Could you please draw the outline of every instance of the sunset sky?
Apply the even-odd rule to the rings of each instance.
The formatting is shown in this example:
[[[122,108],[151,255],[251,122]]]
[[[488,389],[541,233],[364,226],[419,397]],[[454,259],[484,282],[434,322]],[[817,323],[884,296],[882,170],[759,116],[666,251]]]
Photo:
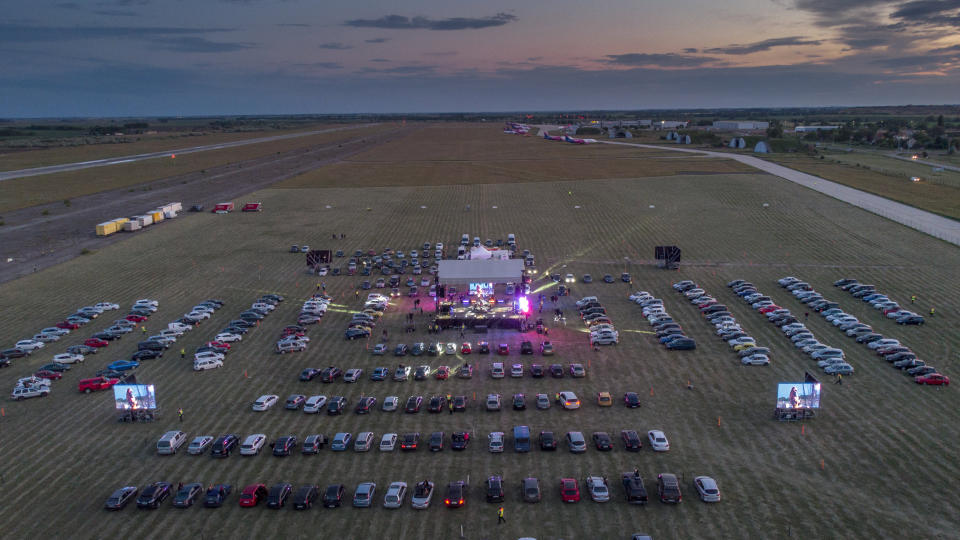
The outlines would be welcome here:
[[[0,26],[0,117],[402,112],[499,111],[957,103],[960,99],[960,0],[731,0],[716,3],[699,0],[491,1],[436,0],[328,2],[301,0],[7,0]]]

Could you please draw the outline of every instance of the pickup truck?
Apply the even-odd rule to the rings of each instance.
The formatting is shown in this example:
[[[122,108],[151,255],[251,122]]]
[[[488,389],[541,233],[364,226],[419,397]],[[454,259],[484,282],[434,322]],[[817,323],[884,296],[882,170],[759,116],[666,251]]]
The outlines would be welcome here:
[[[648,501],[648,497],[643,482],[642,477],[634,472],[622,473],[622,482],[624,487],[627,503],[645,505]]]
[[[119,382],[119,379],[102,377],[94,377],[96,378],[83,379],[78,382],[78,391],[85,393],[89,393],[95,391],[105,390],[110,388]]]

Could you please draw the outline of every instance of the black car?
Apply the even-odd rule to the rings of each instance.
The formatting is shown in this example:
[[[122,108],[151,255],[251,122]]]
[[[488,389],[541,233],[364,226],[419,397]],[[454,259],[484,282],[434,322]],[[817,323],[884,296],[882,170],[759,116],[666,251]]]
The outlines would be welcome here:
[[[521,344],[521,348],[520,353],[523,355],[531,355],[534,353],[532,343],[529,341],[523,341]]]
[[[414,380],[419,381],[426,380],[429,372],[429,367],[422,366],[418,366],[414,373]]]
[[[7,357],[0,356],[0,368],[5,367],[9,367],[11,364],[10,359],[6,358]]]
[[[104,331],[93,334],[93,335],[90,337],[109,341],[118,340],[122,338],[122,334]]]
[[[408,354],[408,346],[405,344],[398,344],[395,348],[394,355],[397,356],[404,356]]]
[[[546,451],[551,451],[557,449],[557,441],[554,435],[551,431],[541,431],[539,435],[539,442],[541,450]]]
[[[625,272],[621,274],[621,280],[626,283],[630,283],[632,279],[630,274]]]
[[[423,398],[420,396],[410,396],[406,402],[405,411],[407,413],[418,413],[421,407]]]
[[[342,371],[339,367],[331,366],[324,369],[321,373],[321,381],[325,383],[332,383],[338,378],[342,376]]]
[[[624,487],[627,503],[644,505],[648,502],[648,498],[642,478],[638,472],[634,471],[633,473],[622,473],[622,483]]]
[[[445,396],[432,396],[430,400],[428,407],[428,411],[432,413],[442,413],[447,407],[447,401]]]
[[[100,377],[121,379],[122,380],[126,378],[127,373],[111,369],[103,369],[96,372],[94,376]]]
[[[461,431],[456,431],[452,433],[451,448],[453,450],[465,450],[469,442],[470,437],[469,432]]]
[[[922,325],[925,323],[925,319],[921,316],[917,315],[912,315],[903,317],[896,319],[897,324],[906,325]]]
[[[684,338],[686,337],[673,340],[665,344],[666,348],[670,350],[692,350],[696,348],[696,342],[691,338]]]
[[[605,274],[603,278],[603,281],[607,283],[612,283],[615,281],[614,280],[613,276],[609,274]]]
[[[96,354],[99,352],[99,348],[92,347],[85,345],[71,345],[73,346],[67,347],[66,352],[73,354],[84,354],[82,355]],[[3,355],[11,350],[7,350],[0,354]],[[15,350],[19,351],[19,349],[15,349]]]
[[[131,356],[131,360],[135,361],[139,361],[153,359],[162,357],[163,351],[144,349],[146,350],[140,350],[136,352]]]
[[[289,483],[280,483],[271,487],[268,493],[267,500],[267,508],[278,509],[283,507],[287,499],[290,495],[292,491],[292,485]]]
[[[513,395],[513,410],[525,410],[526,408],[525,397],[523,393],[518,393]]]
[[[327,405],[327,411],[328,415],[337,415],[342,413],[347,403],[346,399],[342,396],[334,396],[328,400]]]
[[[105,508],[108,510],[121,510],[138,494],[138,489],[134,486],[127,486],[114,491],[105,503]]]
[[[478,345],[477,353],[480,354],[490,354],[490,350],[489,343],[487,342],[480,342]]]
[[[204,492],[204,486],[200,483],[190,483],[182,486],[175,495],[173,502],[173,506],[179,508],[188,508],[192,506],[200,495]]]
[[[447,495],[444,500],[445,505],[449,508],[458,508],[464,506],[467,491],[465,482],[461,481],[448,483]]]
[[[597,450],[604,451],[608,451],[612,450],[612,444],[611,440],[609,436],[606,432],[595,432],[592,434],[592,438]]]
[[[502,477],[498,475],[492,475],[486,481],[486,498],[487,502],[504,502],[504,493]]]
[[[352,340],[356,340],[354,339],[369,337],[370,333],[369,329],[363,328],[350,328],[345,331],[345,339]]]
[[[227,333],[244,335],[248,333],[250,328],[245,326],[238,326],[234,325],[232,326],[228,326],[222,329],[220,333]]]
[[[444,443],[445,435],[443,431],[438,431],[432,433],[429,439],[429,450],[433,452],[438,451],[442,451],[444,447]]]
[[[535,378],[540,378],[544,376],[544,369],[543,365],[537,364],[531,364],[530,369],[531,376]]]
[[[552,364],[549,369],[552,377],[557,378],[564,378],[564,371],[562,365],[558,364]]]
[[[273,455],[277,457],[285,457],[290,455],[297,445],[297,437],[294,435],[280,436],[277,440],[270,445],[273,450]]]
[[[625,450],[630,451],[640,451],[642,444],[642,440],[639,435],[635,430],[623,430],[621,433],[621,438],[624,444]]]
[[[231,453],[239,443],[239,439],[237,435],[232,434],[228,434],[219,437],[215,440],[211,448],[211,457],[224,458],[229,457]]]
[[[64,372],[70,369],[69,365],[57,362],[53,362],[44,365],[40,367],[37,371],[46,370],[58,372]]]
[[[323,505],[328,508],[332,508],[341,506],[343,497],[345,493],[345,486],[342,484],[331,484],[326,487],[322,499]]]
[[[7,359],[22,358],[28,356],[28,352],[22,349],[16,348],[11,348],[1,351],[0,352],[0,357]]]
[[[299,487],[293,499],[294,508],[297,510],[305,510],[311,508],[319,493],[319,487],[315,485],[307,485]]]
[[[252,320],[256,321],[261,320],[265,317],[264,314],[256,310],[251,309],[238,314],[240,319],[249,321]]]
[[[229,321],[228,326],[234,326],[248,329],[254,326],[255,323],[251,323],[250,321],[240,319]]]
[[[315,368],[306,368],[300,373],[299,378],[300,381],[310,381],[317,377],[321,372],[321,371]]]
[[[222,506],[228,496],[232,490],[232,486],[224,484],[215,484],[207,489],[204,502],[204,506],[210,508],[216,508]]]
[[[631,408],[638,408],[641,406],[640,399],[637,393],[633,392],[626,392],[624,396],[624,402],[626,407]]]
[[[419,432],[405,433],[401,439],[401,451],[413,451],[417,449],[419,442],[420,436]]]
[[[371,396],[365,396],[361,397],[355,409],[355,414],[368,414],[375,406],[377,401],[375,397]]]
[[[172,485],[167,482],[156,482],[147,486],[142,490],[140,495],[136,500],[138,508],[149,509],[154,509],[158,508],[160,504],[170,496]]]

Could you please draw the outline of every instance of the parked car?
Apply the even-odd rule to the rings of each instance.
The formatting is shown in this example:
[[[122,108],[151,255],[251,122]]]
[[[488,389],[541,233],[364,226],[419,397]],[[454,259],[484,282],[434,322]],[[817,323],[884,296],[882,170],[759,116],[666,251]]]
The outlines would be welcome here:
[[[694,478],[694,485],[702,502],[720,502],[721,498],[720,491],[714,479],[707,476],[698,476]]]

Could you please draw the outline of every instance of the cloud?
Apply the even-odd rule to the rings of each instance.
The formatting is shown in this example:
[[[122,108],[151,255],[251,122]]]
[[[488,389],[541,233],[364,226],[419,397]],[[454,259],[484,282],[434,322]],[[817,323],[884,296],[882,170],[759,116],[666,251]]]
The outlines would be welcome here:
[[[109,16],[113,16],[134,17],[140,15],[137,13],[132,11],[120,10],[94,10],[93,13],[98,15]]]
[[[213,42],[201,37],[191,36],[185,36],[181,37],[158,39],[153,41],[159,44],[160,48],[171,51],[191,53],[215,53],[230,52],[252,48],[256,47],[256,44],[240,42]]]
[[[445,57],[458,55],[458,51],[437,51],[435,52],[429,52],[423,53],[424,56],[441,57]]]
[[[792,37],[774,38],[743,45],[737,44],[717,48],[705,49],[703,53],[712,54],[739,55],[746,55],[769,50],[776,47],[807,45],[820,45],[822,41],[816,40],[807,40],[798,36],[790,36]]]
[[[699,67],[709,63],[713,63],[718,60],[712,57],[694,56],[671,53],[650,54],[646,53],[628,53],[622,54],[606,55],[603,61],[610,64],[627,67],[656,66],[662,68],[690,68]]]
[[[796,0],[795,5],[798,9],[811,12],[825,18],[834,18],[846,14],[851,11],[860,10],[866,8],[873,8],[885,4],[889,4],[891,0]]]
[[[77,10],[81,9],[81,5],[75,2],[64,2],[62,3],[55,4],[56,7],[63,9],[73,10]]]
[[[275,26],[282,27],[311,27],[311,25],[310,24],[302,23],[279,23]]]
[[[890,16],[909,23],[932,24],[938,26],[947,25],[960,25],[960,0],[916,0],[901,4]]]
[[[438,31],[445,31],[488,28],[501,26],[517,20],[516,16],[508,13],[500,12],[493,16],[476,18],[460,17],[441,19],[433,19],[421,16],[409,17],[398,15],[388,15],[375,19],[355,19],[345,21],[344,26],[367,28],[396,29],[424,29]]]
[[[312,63],[297,63],[292,65],[299,67],[314,67],[326,69],[342,69],[344,66],[339,62],[314,62]]]
[[[370,62],[384,63],[391,62],[391,60],[384,58],[372,58],[374,59],[370,59]]]
[[[401,66],[395,66],[384,68],[364,68],[357,73],[364,74],[382,74],[405,75],[422,75],[431,74],[436,70],[437,66],[429,65],[403,65]]]
[[[386,38],[380,37],[378,38],[366,39],[365,42],[366,43],[376,44],[388,42],[390,38]]]
[[[960,53],[960,44],[931,50],[928,52],[932,54],[937,54],[951,52],[956,52]]]
[[[161,36],[192,35],[210,33],[231,32],[232,28],[141,27],[137,26],[70,26],[64,27],[5,24],[0,23],[0,42],[9,43],[36,42],[51,42],[93,39],[115,39],[120,38],[146,40]]]
[[[544,57],[542,56],[536,56],[532,57],[528,57],[527,60],[529,62],[537,62],[542,61]]]
[[[352,46],[344,44],[340,42],[328,42],[324,43],[318,44],[318,48],[322,49],[335,50],[344,50],[351,49]]]
[[[699,52],[700,51],[696,48],[686,48],[682,49],[684,53],[691,54],[695,54]]]

